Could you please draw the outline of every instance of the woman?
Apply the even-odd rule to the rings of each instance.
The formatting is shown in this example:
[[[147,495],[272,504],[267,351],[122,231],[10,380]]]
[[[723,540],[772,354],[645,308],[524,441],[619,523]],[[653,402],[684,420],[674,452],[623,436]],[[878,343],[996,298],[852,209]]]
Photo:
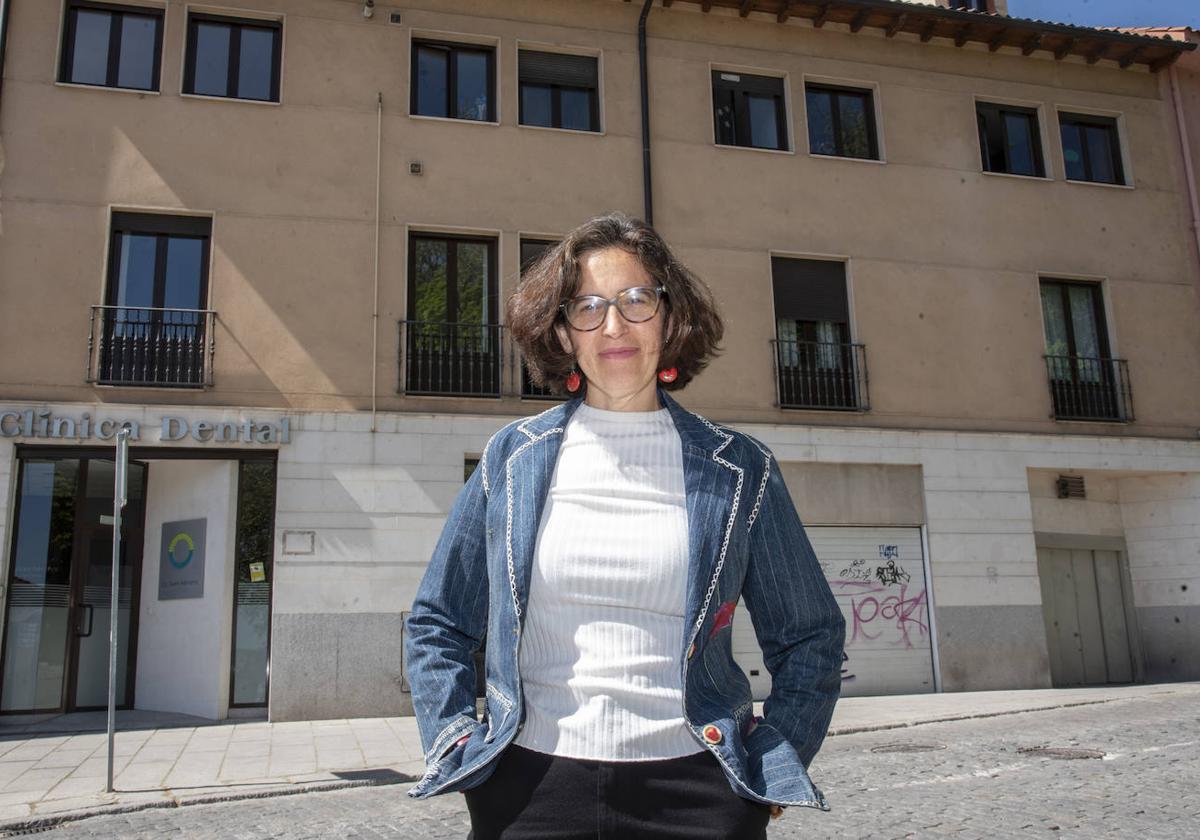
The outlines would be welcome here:
[[[622,214],[609,214],[579,226],[533,265],[508,303],[508,322],[535,381],[563,387],[575,398],[496,432],[451,512],[407,620],[405,644],[411,690],[429,771],[408,793],[417,798],[464,790],[475,838],[595,838],[599,837],[764,838],[766,822],[788,804],[828,808],[806,772],[824,737],[839,690],[844,623],[770,452],[758,441],[689,413],[669,397],[704,367],[721,339],[722,325],[707,288],[677,261],[655,230]],[[740,598],[748,608],[773,684],[761,719],[754,716],[749,682],[731,656],[732,614]],[[486,642],[485,722],[476,720],[474,653]]]

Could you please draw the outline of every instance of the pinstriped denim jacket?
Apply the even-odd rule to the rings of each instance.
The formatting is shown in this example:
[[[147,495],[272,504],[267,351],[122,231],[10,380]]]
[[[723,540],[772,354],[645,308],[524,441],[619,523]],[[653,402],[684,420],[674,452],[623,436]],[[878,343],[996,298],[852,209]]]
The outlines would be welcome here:
[[[845,625],[771,453],[751,436],[717,426],[686,410],[660,389],[659,397],[673,419],[682,441],[689,547],[684,646],[680,652],[685,720],[697,741],[719,760],[734,791],[756,802],[827,808],[825,799],[806,771],[823,741],[839,691]],[[522,724],[523,708],[518,657],[537,531],[565,426],[580,402],[578,398],[502,428],[488,442],[479,465],[457,498],[418,590],[405,630],[405,656],[427,772],[408,792],[418,798],[468,789],[485,781]],[[773,684],[761,718],[754,717],[750,683],[732,656],[730,617],[739,597],[748,609]],[[476,719],[474,653],[486,639],[486,696],[483,722]]]

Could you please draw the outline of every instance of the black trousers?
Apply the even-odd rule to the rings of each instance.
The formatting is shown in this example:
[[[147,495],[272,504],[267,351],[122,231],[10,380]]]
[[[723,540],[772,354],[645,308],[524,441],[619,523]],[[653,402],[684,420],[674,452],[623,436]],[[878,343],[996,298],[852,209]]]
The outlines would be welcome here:
[[[494,773],[482,785],[464,792],[473,828],[467,840],[634,840],[638,838],[669,840],[765,840],[769,808],[735,794],[716,759],[707,751],[675,759],[643,762],[605,762],[565,758],[543,754],[512,745],[505,750]]]

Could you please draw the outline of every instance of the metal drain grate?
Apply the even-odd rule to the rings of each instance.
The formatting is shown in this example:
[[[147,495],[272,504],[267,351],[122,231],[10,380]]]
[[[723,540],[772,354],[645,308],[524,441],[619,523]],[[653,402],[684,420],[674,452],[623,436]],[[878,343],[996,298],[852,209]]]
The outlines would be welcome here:
[[[869,749],[873,753],[914,753],[934,751],[946,749],[946,745],[934,742],[895,742],[891,743],[878,745]]]
[[[1062,747],[1029,747],[1017,749],[1019,753],[1027,755],[1064,760],[1087,759],[1101,759],[1105,756],[1105,752],[1099,750],[1084,748]]]

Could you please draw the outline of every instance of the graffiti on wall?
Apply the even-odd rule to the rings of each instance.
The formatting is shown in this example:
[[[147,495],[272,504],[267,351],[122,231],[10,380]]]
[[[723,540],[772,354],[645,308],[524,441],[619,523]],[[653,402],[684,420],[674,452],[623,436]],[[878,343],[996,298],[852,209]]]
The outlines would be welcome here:
[[[899,648],[903,649],[928,648],[929,640],[926,589],[922,574],[918,566],[918,580],[914,583],[912,574],[904,567],[896,545],[878,545],[878,559],[853,559],[831,575],[832,567],[823,564],[832,590],[842,609],[847,625],[845,666],[851,653],[857,648],[864,649]],[[843,680],[854,679],[848,667],[843,667]]]

